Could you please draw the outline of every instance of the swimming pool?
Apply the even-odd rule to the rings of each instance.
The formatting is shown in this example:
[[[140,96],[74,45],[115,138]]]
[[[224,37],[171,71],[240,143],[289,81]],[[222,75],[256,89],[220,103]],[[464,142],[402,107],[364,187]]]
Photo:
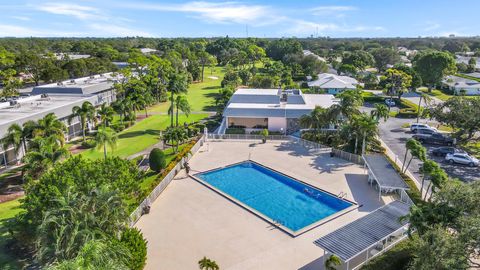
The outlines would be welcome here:
[[[311,186],[268,168],[252,161],[243,162],[201,173],[194,176],[218,192],[271,222],[277,223],[281,228],[294,235],[304,232],[340,212],[344,212],[354,208],[356,204],[346,200],[338,198],[334,195]]]

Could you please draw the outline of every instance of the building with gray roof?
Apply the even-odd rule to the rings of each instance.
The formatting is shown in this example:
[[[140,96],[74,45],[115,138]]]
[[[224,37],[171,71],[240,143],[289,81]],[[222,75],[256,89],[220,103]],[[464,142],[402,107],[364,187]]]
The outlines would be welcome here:
[[[349,90],[356,89],[359,84],[356,79],[348,76],[343,76],[327,73],[319,74],[317,79],[313,81],[307,83],[310,88],[315,88],[325,90],[329,94],[336,94],[340,93],[345,90]]]
[[[288,133],[294,132],[299,129],[298,120],[303,115],[308,114],[317,106],[328,108],[338,102],[333,95],[308,94],[304,94],[299,90],[296,89],[283,91],[280,89],[238,89],[232,96],[223,113],[224,119],[223,128],[219,129],[221,134],[226,127],[238,127],[245,128],[249,130],[262,129],[266,128],[271,131],[278,131]]]
[[[58,118],[66,124],[68,131],[65,135],[68,140],[78,135],[82,132],[80,123],[78,119],[73,119],[69,124],[68,119],[74,106],[79,106],[87,101],[91,103],[95,106],[99,106],[104,103],[110,103],[115,100],[114,84],[117,79],[121,79],[115,74],[109,73],[98,75],[39,86],[33,88],[30,96],[9,99],[5,102],[0,102],[0,138],[5,137],[8,129],[13,123],[21,125],[28,121],[37,121],[50,113],[54,113]],[[21,158],[23,151],[16,155],[12,148],[4,149],[0,146],[0,166],[14,164]]]
[[[480,95],[480,82],[475,80],[461,77],[452,75],[453,76],[447,76],[443,81],[444,86],[448,88],[449,90],[453,91],[458,95],[462,94],[469,95]]]

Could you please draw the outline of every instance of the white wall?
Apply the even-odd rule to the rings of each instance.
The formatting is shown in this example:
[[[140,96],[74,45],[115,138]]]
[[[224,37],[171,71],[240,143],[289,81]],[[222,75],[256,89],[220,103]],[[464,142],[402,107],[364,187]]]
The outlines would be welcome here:
[[[286,129],[286,118],[278,117],[269,117],[268,120],[268,130],[271,131],[281,131],[281,130],[285,131]]]

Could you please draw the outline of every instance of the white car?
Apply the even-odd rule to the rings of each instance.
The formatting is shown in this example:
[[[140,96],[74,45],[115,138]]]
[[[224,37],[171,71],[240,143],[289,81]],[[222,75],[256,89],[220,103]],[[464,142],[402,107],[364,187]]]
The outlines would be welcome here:
[[[396,105],[395,101],[392,99],[385,99],[385,104],[390,107],[391,107]]]
[[[480,161],[476,158],[469,155],[465,153],[455,153],[453,154],[448,154],[446,155],[445,160],[452,164],[455,163],[457,163],[467,165],[471,167],[475,166],[479,166]]]
[[[418,132],[416,131],[422,129],[427,129],[435,132],[439,132],[438,131],[437,129],[426,124],[416,123],[412,123],[410,126],[410,130],[414,133]]]

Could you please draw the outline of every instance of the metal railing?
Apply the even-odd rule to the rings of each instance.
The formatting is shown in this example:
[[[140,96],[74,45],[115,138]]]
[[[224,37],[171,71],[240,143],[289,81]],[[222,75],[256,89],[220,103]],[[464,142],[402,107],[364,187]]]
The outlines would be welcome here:
[[[130,215],[130,226],[133,226],[139,219],[143,214],[144,208],[151,205],[159,196],[171,182],[174,178],[177,173],[183,168],[183,164],[191,158],[199,149],[203,144],[205,140],[205,136],[202,136],[197,142],[191,149],[189,154],[182,158],[176,165],[160,182],[144,200],[140,204]]]
[[[265,137],[262,135],[242,134],[214,134],[210,133],[206,136],[208,140],[261,140]],[[289,140],[291,136],[283,135],[268,135],[266,138],[268,142],[268,140]]]

